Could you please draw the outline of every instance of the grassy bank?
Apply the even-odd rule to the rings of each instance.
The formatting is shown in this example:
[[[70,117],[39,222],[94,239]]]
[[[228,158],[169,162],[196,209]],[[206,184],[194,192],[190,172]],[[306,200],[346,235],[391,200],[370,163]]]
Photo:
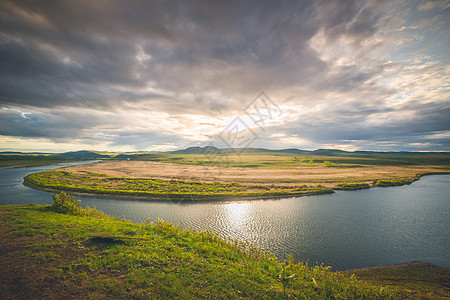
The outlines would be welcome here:
[[[186,195],[194,196],[200,199],[213,199],[231,197],[247,198],[248,197],[276,197],[297,196],[328,193],[333,193],[332,189],[319,186],[314,187],[305,185],[293,186],[261,185],[245,185],[236,183],[206,182],[185,181],[177,180],[167,180],[144,178],[131,178],[113,177],[103,174],[90,172],[87,174],[77,174],[65,171],[53,170],[55,171],[46,171],[32,174],[25,176],[25,184],[29,185],[36,188],[67,191],[81,193],[139,197],[146,198],[153,197],[162,198],[167,195],[174,197],[178,196],[182,197]]]
[[[235,182],[203,181],[191,181],[171,179],[124,177],[116,177],[103,173],[98,173],[79,169],[89,169],[92,165],[63,168],[35,173],[25,176],[24,184],[34,188],[52,192],[65,191],[77,194],[90,194],[100,196],[113,196],[121,198],[154,199],[162,199],[181,200],[189,198],[195,200],[241,199],[270,198],[311,195],[331,193],[335,190],[353,190],[366,189],[372,187],[386,187],[410,184],[425,175],[442,174],[450,174],[445,172],[422,172],[413,176],[402,178],[378,179],[367,182],[342,182],[326,187],[322,185],[307,185],[300,182],[280,182],[269,184],[240,184]],[[70,172],[66,170],[75,170],[75,172]]]
[[[405,289],[411,294],[410,298],[421,299],[450,299],[450,269],[419,261],[413,262],[403,263],[392,265],[386,265],[346,271],[349,274],[354,274],[357,278],[373,284]]]
[[[376,287],[358,280],[353,276],[338,272],[332,272],[329,267],[318,266],[312,267],[300,262],[294,262],[292,258],[285,262],[280,262],[271,254],[242,243],[225,241],[212,233],[183,230],[170,224],[160,221],[150,224],[137,224],[122,220],[116,220],[93,209],[87,211],[80,208],[65,196],[62,201],[51,206],[34,205],[22,206],[6,206],[0,208],[0,227],[1,235],[0,252],[1,282],[0,294],[1,298],[105,298],[128,299],[168,298],[189,299],[195,298],[252,299],[283,299],[290,298],[313,299],[399,299],[407,293],[396,289]],[[115,239],[100,239],[99,235],[122,237]]]
[[[144,161],[105,161],[88,165],[67,167],[61,170],[74,174],[81,177],[88,178],[92,173],[105,175],[109,177],[122,178],[140,178],[214,183],[212,182],[230,183],[237,182],[243,185],[261,185],[268,186],[272,185],[283,186],[302,185],[315,186],[320,185],[330,188],[336,188],[339,183],[365,183],[371,185],[378,180],[414,180],[419,174],[426,173],[445,172],[450,173],[450,167],[443,165],[408,165],[396,166],[362,165],[356,167],[352,165],[341,165],[337,167],[328,167],[319,163],[306,164],[289,161],[282,165],[277,161],[270,161],[268,157],[256,157],[253,166],[239,167],[218,164],[209,166],[205,165],[183,164],[166,162]],[[262,163],[266,167],[259,167]]]

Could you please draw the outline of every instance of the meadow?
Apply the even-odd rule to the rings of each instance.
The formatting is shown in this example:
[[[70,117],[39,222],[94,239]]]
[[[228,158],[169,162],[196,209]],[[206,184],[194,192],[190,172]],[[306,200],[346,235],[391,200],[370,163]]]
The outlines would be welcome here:
[[[326,193],[330,193],[334,190],[320,186],[306,186],[308,185],[294,186],[260,185],[245,185],[234,182],[230,183],[212,182],[185,181],[172,179],[173,180],[166,180],[150,178],[139,178],[111,177],[105,174],[93,173],[94,172],[73,173],[66,171],[53,170],[30,174],[25,177],[25,183],[31,187],[48,189],[53,190],[61,190],[79,193],[84,193],[148,198],[149,197],[155,197],[161,199],[169,195],[172,197],[190,195],[205,199],[230,198],[236,197],[243,198],[268,196],[272,197],[298,195],[296,196]]]
[[[448,269],[418,264],[408,265],[404,268],[390,267],[334,273],[330,267],[297,262],[291,257],[285,261],[279,261],[271,252],[265,252],[247,243],[225,240],[210,232],[199,232],[180,228],[160,220],[149,220],[143,223],[134,223],[107,215],[94,208],[81,208],[80,203],[64,193],[53,196],[53,205],[1,206],[0,211],[1,256],[0,263],[0,297],[4,298],[147,299],[157,298],[290,299],[448,299]],[[155,196],[164,199],[164,195],[193,195],[217,198],[221,196],[234,198],[252,196],[261,198],[291,195],[305,195],[331,192],[336,189],[357,189],[408,184],[424,175],[450,172],[445,155],[413,161],[402,159],[326,156],[268,153],[227,154],[226,164],[223,157],[213,157],[202,154],[166,154],[145,154],[127,159],[110,159],[92,164],[66,167],[27,175],[26,182],[37,188],[109,195],[147,197]]]
[[[430,159],[435,160],[437,156],[426,157],[419,161],[413,161],[411,157],[400,159],[381,157],[346,157],[299,155],[290,153],[248,153],[219,155],[161,153],[140,155],[128,160],[107,160],[87,165],[71,166],[29,175],[25,180],[26,184],[36,188],[84,193],[140,197],[160,197],[164,195],[192,195],[200,198],[243,197],[270,197],[297,196],[333,192],[333,190],[350,190],[361,189],[377,186],[388,186],[410,184],[424,175],[431,174],[450,173],[450,168],[446,163],[446,156],[441,156],[441,164],[429,165]]]
[[[70,162],[75,160],[71,158],[66,158],[47,155],[36,155],[28,154],[30,155],[16,154],[0,154],[0,167],[8,167],[12,166],[17,167],[25,167],[46,165],[50,164],[54,164],[62,162]]]
[[[326,299],[399,299],[409,293],[401,288],[389,288],[368,284],[351,275],[331,271],[331,267],[310,265],[300,262],[295,262],[292,257],[285,261],[278,261],[275,256],[244,243],[223,240],[213,233],[184,230],[159,220],[138,224],[108,216],[94,209],[82,209],[73,198],[62,193],[54,196],[53,205],[4,206],[0,208],[1,250],[4,254],[0,260],[2,286],[0,293],[2,297],[34,298],[121,299],[147,299],[151,298],[166,299],[218,298],[225,299]]]

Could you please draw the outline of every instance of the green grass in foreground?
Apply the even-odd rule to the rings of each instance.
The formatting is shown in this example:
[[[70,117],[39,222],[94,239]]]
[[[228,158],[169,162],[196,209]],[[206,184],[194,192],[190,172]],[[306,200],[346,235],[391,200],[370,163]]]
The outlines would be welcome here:
[[[295,263],[292,258],[280,263],[270,252],[264,252],[245,243],[228,242],[209,232],[199,232],[181,229],[161,220],[153,224],[137,224],[124,220],[119,221],[91,209],[87,211],[80,208],[73,198],[60,194],[52,206],[3,207],[2,218],[11,228],[7,236],[2,237],[1,248],[8,244],[8,238],[20,240],[24,237],[33,242],[24,248],[18,260],[40,275],[35,275],[36,289],[52,299],[52,292],[59,296],[64,292],[84,298],[145,299],[153,298],[164,299],[220,298],[227,299],[247,298],[252,299],[397,299],[406,294],[397,290],[373,286],[357,280],[352,276],[339,272],[332,272],[329,267],[319,266],[311,267],[304,263]],[[141,239],[127,240],[106,243],[91,239],[90,235],[134,236],[137,228]],[[47,285],[39,283],[39,276],[45,277],[51,283],[51,289],[42,291]],[[11,258],[10,263],[20,263]],[[63,284],[64,290],[57,289]],[[26,271],[22,276],[30,275]]]
[[[76,192],[103,194],[112,194],[136,196],[181,195],[214,196],[248,196],[271,195],[324,193],[332,192],[331,189],[320,187],[312,187],[304,185],[285,187],[261,185],[244,185],[236,183],[223,183],[215,182],[211,183],[190,181],[170,180],[166,180],[143,178],[132,178],[110,177],[104,174],[98,174],[90,172],[84,175],[74,174],[67,171],[44,171],[26,176],[26,181],[39,187]]]

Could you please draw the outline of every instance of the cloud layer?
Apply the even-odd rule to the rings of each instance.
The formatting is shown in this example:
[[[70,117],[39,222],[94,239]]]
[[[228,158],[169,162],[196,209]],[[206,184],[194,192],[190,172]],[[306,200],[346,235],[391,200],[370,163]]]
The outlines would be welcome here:
[[[449,88],[450,6],[448,1],[148,1],[106,1],[1,1],[0,9],[0,150],[31,150],[54,151],[78,149],[119,150],[166,150],[220,142],[221,134],[235,117],[255,121],[247,107],[262,90],[270,97],[270,105],[283,112],[282,117],[251,125],[256,137],[251,146],[274,148],[294,147],[307,149],[332,148],[374,150],[415,150],[450,151],[450,97]]]

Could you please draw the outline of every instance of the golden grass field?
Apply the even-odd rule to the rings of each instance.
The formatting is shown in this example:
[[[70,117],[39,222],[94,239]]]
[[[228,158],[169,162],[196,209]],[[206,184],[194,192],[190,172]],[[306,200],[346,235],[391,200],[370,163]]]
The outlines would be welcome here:
[[[272,164],[268,164],[263,167],[228,167],[197,165],[192,164],[148,161],[105,161],[87,165],[81,165],[62,168],[62,170],[81,175],[92,173],[103,174],[114,177],[133,178],[151,178],[155,179],[211,182],[215,181],[226,183],[236,182],[242,184],[252,184],[289,186],[303,184],[314,186],[320,185],[331,188],[335,187],[340,183],[371,183],[379,179],[387,179],[414,178],[417,174],[432,172],[450,172],[449,169],[434,165],[385,166],[371,165],[340,165],[336,167],[328,167],[321,163],[308,164],[303,161],[298,161],[283,158],[284,160],[276,161]],[[270,161],[273,157],[268,155],[267,157],[259,157],[259,161]]]

